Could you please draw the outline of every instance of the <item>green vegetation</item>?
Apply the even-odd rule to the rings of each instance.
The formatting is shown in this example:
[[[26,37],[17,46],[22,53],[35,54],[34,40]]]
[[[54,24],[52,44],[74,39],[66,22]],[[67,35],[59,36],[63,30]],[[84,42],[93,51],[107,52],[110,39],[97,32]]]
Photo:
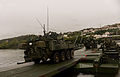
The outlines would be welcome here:
[[[107,32],[109,32],[109,35],[120,35],[120,29],[119,28],[115,28],[111,29],[112,28],[104,29],[104,27],[102,28],[89,28],[78,31],[70,32],[63,33],[63,35],[67,35],[67,37],[64,37],[64,40],[67,40],[65,41],[69,40],[73,42],[74,44],[75,41],[75,39],[77,44],[83,43],[84,39],[85,41],[86,36],[89,36],[94,35],[92,36],[97,35],[102,35],[106,33]],[[21,48],[21,44],[27,42],[28,40],[38,38],[38,36],[36,35],[23,35],[25,36],[21,36],[7,39],[0,40],[0,49],[17,49]],[[120,25],[120,24],[114,24],[112,25],[108,25],[108,27],[117,27],[117,25]],[[116,36],[114,37],[112,38],[114,39],[120,39],[120,36]],[[89,32],[84,32],[86,30]],[[77,41],[76,39],[77,38]]]
[[[21,49],[23,43],[24,43],[31,39],[36,39],[39,37],[36,35],[24,35],[26,36],[21,36],[7,39],[0,40],[0,49]],[[82,36],[81,38],[80,33],[76,32],[71,33],[73,34],[68,34],[68,38],[64,38],[64,40],[67,40],[65,41],[69,40],[73,42],[74,43],[77,37],[77,41],[75,42],[79,43],[83,42],[81,40]]]
[[[24,35],[26,36],[21,36],[7,39],[0,40],[0,49],[19,49],[20,48],[22,43],[24,43],[28,40],[32,38],[36,38],[38,36],[34,35]]]

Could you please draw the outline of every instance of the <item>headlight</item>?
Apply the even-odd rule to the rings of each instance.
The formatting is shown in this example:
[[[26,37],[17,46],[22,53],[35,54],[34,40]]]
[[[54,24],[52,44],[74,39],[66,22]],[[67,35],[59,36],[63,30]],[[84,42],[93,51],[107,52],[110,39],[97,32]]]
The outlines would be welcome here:
[[[29,45],[32,45],[32,43],[29,43]]]

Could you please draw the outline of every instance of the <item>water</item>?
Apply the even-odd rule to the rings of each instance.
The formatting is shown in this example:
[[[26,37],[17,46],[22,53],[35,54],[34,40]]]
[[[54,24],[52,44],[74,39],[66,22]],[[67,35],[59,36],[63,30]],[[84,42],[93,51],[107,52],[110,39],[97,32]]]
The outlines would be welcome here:
[[[23,56],[24,58],[24,54],[23,50],[0,50],[0,67],[5,67],[13,65],[16,65],[18,61],[23,61],[24,60]]]
[[[16,65],[18,61],[23,61],[24,60],[23,56],[24,58],[24,51],[22,50],[0,50],[0,68],[4,68],[4,67]],[[60,73],[61,74],[57,74],[57,75],[53,77],[120,77],[120,71],[118,75],[103,75],[105,74],[99,75],[85,74],[78,72],[74,71],[71,67],[71,69],[69,69]]]

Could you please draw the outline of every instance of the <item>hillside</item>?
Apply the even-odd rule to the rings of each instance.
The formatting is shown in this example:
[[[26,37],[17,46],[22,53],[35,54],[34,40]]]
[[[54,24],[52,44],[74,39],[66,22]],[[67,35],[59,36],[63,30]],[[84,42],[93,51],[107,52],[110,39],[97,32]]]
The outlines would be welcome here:
[[[120,35],[120,25],[118,22],[117,24],[107,25],[100,28],[89,28],[77,31],[71,32],[67,32],[62,34],[65,35],[69,36],[67,37],[72,37],[68,39],[71,40],[75,40],[77,35],[78,36],[79,36],[78,40],[79,38],[78,44],[80,42],[82,37],[79,35],[92,35],[90,34],[95,35],[105,35],[103,34],[108,33],[110,35]],[[0,49],[16,49],[20,48],[20,46],[21,44],[26,42],[28,40],[32,38],[37,38],[37,36],[35,35],[25,35],[23,36],[15,37],[6,39],[0,40]]]
[[[25,42],[31,38],[36,37],[38,36],[34,35],[25,35],[23,36],[15,37],[6,39],[0,40],[0,49],[18,49],[20,46],[20,44]]]

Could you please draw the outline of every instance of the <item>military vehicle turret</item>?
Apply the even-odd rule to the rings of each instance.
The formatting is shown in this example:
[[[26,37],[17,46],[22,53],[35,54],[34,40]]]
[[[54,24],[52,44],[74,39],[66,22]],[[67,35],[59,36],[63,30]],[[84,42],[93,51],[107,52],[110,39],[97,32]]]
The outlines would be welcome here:
[[[61,39],[61,34],[57,34],[56,32],[50,32],[48,33],[47,33],[43,36],[39,36],[38,38],[30,40],[26,43],[23,45],[25,49],[24,54],[25,52],[24,60],[25,58],[25,62],[34,61],[35,63],[39,63],[41,61],[45,62],[49,59],[50,60],[54,63],[60,63],[58,62],[68,60],[74,57],[74,53],[75,43],[73,43],[70,41],[65,41],[62,37]]]

